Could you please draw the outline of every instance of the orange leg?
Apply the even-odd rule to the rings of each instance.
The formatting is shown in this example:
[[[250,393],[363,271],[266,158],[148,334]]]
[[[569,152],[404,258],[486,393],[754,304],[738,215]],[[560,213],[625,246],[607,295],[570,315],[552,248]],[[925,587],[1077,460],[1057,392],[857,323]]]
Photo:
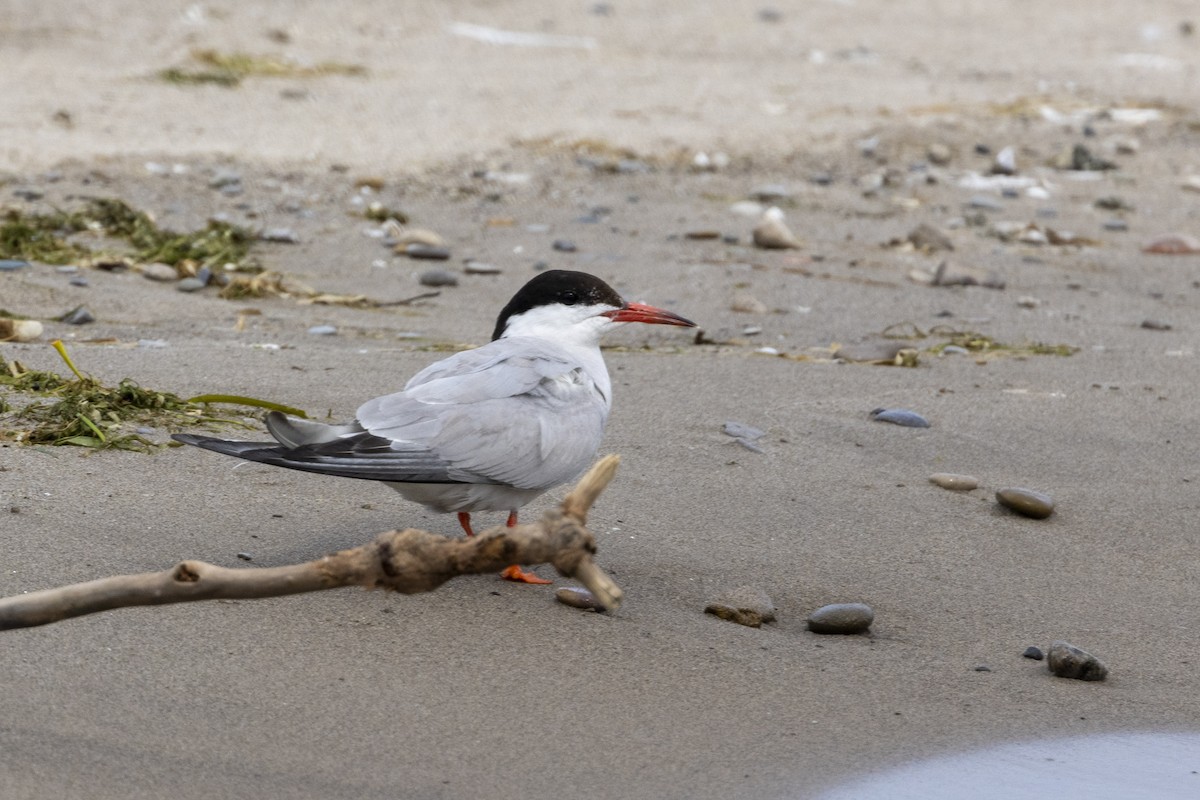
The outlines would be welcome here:
[[[474,532],[471,526],[470,517],[470,512],[458,512],[457,517],[460,524],[468,537],[474,536]]]
[[[500,573],[501,577],[507,580],[531,584],[542,585],[552,584],[553,581],[544,579],[532,572],[523,570],[519,565],[511,565]],[[516,527],[518,516],[516,510],[512,510],[506,522],[506,527]]]

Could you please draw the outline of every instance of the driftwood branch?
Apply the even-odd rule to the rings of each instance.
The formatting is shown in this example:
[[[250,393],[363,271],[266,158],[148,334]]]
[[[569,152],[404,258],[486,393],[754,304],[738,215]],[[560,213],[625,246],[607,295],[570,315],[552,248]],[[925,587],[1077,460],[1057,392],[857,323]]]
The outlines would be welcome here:
[[[113,577],[0,599],[0,630],[37,626],[88,614],[125,607],[220,599],[256,599],[352,586],[388,589],[407,594],[431,591],[457,575],[492,573],[512,564],[531,565],[550,563],[563,575],[581,581],[608,610],[618,608],[623,596],[621,589],[591,560],[596,551],[593,536],[585,527],[588,510],[615,474],[619,456],[609,455],[595,464],[564,500],[560,508],[548,511],[538,523],[492,528],[470,539],[452,539],[416,529],[386,532],[360,547],[344,550],[304,564],[258,569],[230,569],[198,561],[183,561],[166,571]]]

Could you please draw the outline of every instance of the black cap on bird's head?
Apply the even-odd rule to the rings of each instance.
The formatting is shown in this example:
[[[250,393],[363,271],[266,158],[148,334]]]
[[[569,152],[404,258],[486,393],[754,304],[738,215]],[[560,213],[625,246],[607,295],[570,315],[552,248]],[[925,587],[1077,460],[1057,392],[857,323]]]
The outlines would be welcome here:
[[[670,312],[640,303],[627,303],[612,287],[596,276],[583,272],[564,270],[550,270],[541,273],[525,284],[510,300],[499,314],[492,339],[499,339],[504,333],[511,318],[539,307],[557,304],[568,306],[603,306],[609,309],[597,313],[618,322],[640,322],[695,327],[694,323]]]

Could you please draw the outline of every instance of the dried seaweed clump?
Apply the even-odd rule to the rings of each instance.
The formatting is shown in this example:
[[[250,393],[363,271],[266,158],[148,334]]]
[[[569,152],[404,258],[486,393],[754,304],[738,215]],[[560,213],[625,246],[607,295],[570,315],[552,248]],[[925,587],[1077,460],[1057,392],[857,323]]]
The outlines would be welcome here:
[[[308,65],[284,57],[256,55],[237,52],[225,53],[210,49],[193,51],[190,56],[198,65],[191,67],[172,67],[160,71],[157,76],[161,81],[181,85],[194,85],[209,84],[231,88],[237,87],[246,77],[270,77],[305,78],[335,75],[359,76],[366,74],[366,69],[360,65],[331,62],[324,62]]]

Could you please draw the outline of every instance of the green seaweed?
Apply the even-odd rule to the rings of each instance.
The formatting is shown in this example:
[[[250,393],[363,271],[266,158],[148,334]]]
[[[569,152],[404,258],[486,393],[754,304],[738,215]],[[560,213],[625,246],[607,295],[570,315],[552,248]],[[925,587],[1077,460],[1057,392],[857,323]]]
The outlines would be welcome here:
[[[366,69],[360,65],[348,64],[337,62],[322,62],[308,66],[283,57],[255,55],[240,52],[224,53],[214,50],[194,50],[191,55],[198,67],[172,67],[161,70],[156,74],[160,80],[177,85],[214,85],[230,88],[238,87],[243,79],[250,77],[308,78],[335,75],[360,76],[366,74]]]

